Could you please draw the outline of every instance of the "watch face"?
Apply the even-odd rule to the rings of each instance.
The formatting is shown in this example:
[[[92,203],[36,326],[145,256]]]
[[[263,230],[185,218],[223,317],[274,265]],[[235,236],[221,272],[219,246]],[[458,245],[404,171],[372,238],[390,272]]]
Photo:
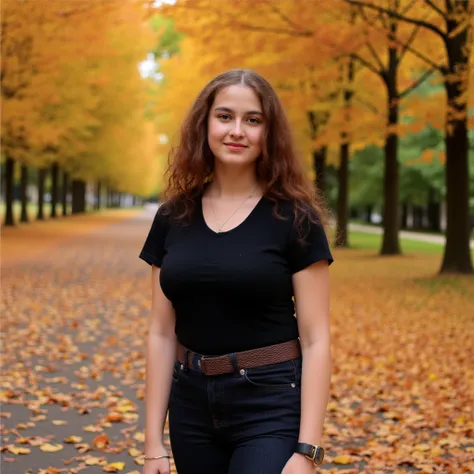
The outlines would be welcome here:
[[[316,449],[314,457],[314,462],[319,465],[320,464],[323,462],[324,456],[324,449],[318,446]]]

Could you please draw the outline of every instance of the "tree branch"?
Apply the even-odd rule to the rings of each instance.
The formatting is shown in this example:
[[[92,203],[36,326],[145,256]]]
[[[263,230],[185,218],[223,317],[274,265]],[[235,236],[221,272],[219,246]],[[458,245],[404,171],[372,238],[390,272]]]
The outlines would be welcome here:
[[[410,36],[405,43],[398,57],[397,63],[399,64],[402,62],[403,58],[407,51],[410,47],[414,40],[420,28],[420,26],[419,25],[415,25],[412,32]]]
[[[424,3],[428,5],[435,11],[440,15],[446,20],[447,19],[447,15],[430,0],[424,0]]]
[[[377,53],[370,42],[368,41],[366,41],[366,45],[377,63],[380,69],[380,71],[385,71],[386,69]]]
[[[404,43],[393,37],[393,41],[407,50],[430,66],[432,68],[439,71],[441,74],[445,75],[448,71],[447,67],[437,64],[417,50],[411,47],[408,43]],[[440,57],[440,61],[441,59],[443,57]]]
[[[230,26],[243,28],[252,31],[279,34],[285,34],[289,36],[305,37],[309,37],[313,36],[313,32],[309,31],[303,31],[299,32],[295,31],[287,30],[283,28],[269,28],[261,26],[255,25],[250,25],[245,23],[241,23],[237,22],[232,18],[232,24]]]
[[[383,78],[384,76],[384,71],[382,70],[377,69],[376,67],[360,56],[358,54],[352,53],[353,57],[356,59],[368,69],[377,74]]]
[[[425,21],[407,17],[396,12],[390,9],[385,8],[358,0],[344,0],[350,4],[369,8],[379,12],[384,13],[388,15],[393,18],[413,24],[421,26],[432,31],[440,36],[444,41],[448,35],[434,25]]]
[[[354,100],[360,103],[365,106],[376,115],[380,115],[384,117],[386,116],[378,110],[376,106],[370,103],[365,101],[355,94],[352,98]]]
[[[412,0],[411,4],[407,5],[405,9],[402,12],[402,14],[406,14],[418,1],[419,0]]]
[[[295,30],[295,31],[300,32],[302,31],[299,25],[297,25],[286,15],[269,0],[264,0],[264,3],[269,7],[283,20],[291,27]]]
[[[218,8],[205,8],[197,6],[183,5],[178,2],[173,8],[176,12],[180,9],[184,11],[188,10],[201,11],[206,14],[212,12],[222,19],[233,22],[228,27],[234,28],[238,27],[252,31],[262,32],[266,33],[283,34],[290,36],[305,37],[309,37],[313,36],[314,32],[309,30],[299,31],[294,31],[283,28],[273,27],[268,27],[257,25],[253,25],[239,21],[240,17],[238,15],[227,12],[223,12]]]
[[[435,72],[435,68],[431,68],[423,73],[416,81],[404,90],[403,91],[399,93],[399,99],[401,100],[413,91],[420,85],[430,76]]]

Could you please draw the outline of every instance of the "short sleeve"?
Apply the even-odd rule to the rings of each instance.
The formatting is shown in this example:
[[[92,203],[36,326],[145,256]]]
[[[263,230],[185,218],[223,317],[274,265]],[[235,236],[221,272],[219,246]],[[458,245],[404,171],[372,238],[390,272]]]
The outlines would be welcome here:
[[[293,228],[290,232],[288,247],[288,254],[289,266],[292,274],[300,271],[318,261],[327,260],[329,266],[334,262],[330,249],[328,240],[323,226],[319,223],[314,223],[307,218],[302,222],[304,238],[304,242],[300,242],[297,231]]]
[[[139,257],[150,265],[161,266],[165,252],[165,243],[169,228],[169,224],[167,216],[165,215],[158,209],[148,234],[141,252],[140,252]]]

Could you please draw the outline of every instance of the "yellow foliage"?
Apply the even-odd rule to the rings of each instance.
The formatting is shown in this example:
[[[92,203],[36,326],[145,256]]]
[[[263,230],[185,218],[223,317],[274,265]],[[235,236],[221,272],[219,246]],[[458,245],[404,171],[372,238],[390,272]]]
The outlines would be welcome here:
[[[60,0],[38,0],[34,2],[18,2],[14,0],[5,0],[2,4],[4,51],[2,69],[2,142],[4,153],[33,166],[45,166],[55,160],[76,178],[100,179],[119,190],[147,196],[156,186],[157,174],[157,150],[150,138],[150,121],[144,116],[152,81],[140,77],[139,65],[154,45],[155,39],[147,20],[143,0],[67,2]],[[145,144],[137,143],[144,138]]]

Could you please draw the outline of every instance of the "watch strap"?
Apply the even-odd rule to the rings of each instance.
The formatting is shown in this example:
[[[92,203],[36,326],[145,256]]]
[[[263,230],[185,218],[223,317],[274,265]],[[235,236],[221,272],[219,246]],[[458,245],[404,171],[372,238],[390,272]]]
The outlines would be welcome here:
[[[295,452],[301,454],[305,455],[305,456],[313,461],[315,465],[319,465],[323,462],[325,451],[321,446],[298,442]]]

